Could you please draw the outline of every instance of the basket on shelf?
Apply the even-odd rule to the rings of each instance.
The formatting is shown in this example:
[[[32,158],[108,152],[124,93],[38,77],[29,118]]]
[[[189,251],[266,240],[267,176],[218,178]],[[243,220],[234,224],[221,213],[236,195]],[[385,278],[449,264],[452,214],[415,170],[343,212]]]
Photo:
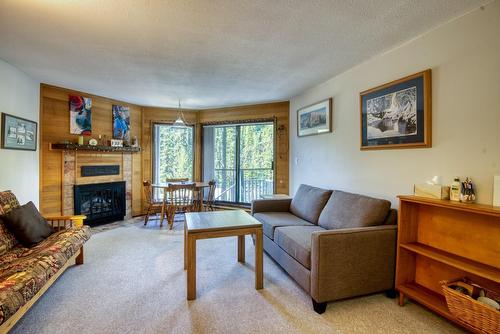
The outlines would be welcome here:
[[[491,307],[487,306],[471,297],[477,294],[479,290],[484,290],[487,297],[495,300],[499,300],[500,294],[488,289],[479,286],[473,283],[467,278],[450,281],[440,281],[443,291],[450,313],[455,317],[457,321],[465,323],[483,333],[500,333],[500,312]],[[469,295],[457,291],[450,287],[450,286],[460,286],[466,289],[469,293]]]

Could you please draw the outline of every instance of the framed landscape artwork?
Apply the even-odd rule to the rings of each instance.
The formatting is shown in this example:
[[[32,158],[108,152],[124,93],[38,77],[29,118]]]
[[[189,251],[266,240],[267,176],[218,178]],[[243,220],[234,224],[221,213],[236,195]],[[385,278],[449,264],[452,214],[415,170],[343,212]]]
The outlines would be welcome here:
[[[113,139],[120,139],[126,142],[130,142],[130,114],[129,107],[127,107],[116,105],[112,105],[113,119]]]
[[[37,147],[37,123],[26,119],[4,113],[2,115],[2,131],[1,146],[6,149],[27,150],[36,151]]]
[[[81,96],[69,95],[70,119],[70,134],[87,135],[91,135],[92,126],[91,121],[92,120],[91,115],[92,100]]]
[[[431,69],[388,83],[360,93],[361,133],[361,150],[380,149],[431,147]]]
[[[331,132],[332,130],[332,98],[330,98],[302,108],[297,111],[297,132],[299,137]]]

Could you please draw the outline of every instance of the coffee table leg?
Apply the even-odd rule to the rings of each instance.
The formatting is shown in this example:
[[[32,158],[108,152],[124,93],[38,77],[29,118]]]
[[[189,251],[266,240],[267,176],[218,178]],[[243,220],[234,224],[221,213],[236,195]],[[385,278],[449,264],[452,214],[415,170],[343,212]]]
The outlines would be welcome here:
[[[185,222],[184,225],[184,270],[188,269],[187,268],[187,222]]]
[[[255,289],[258,290],[263,288],[263,242],[262,229],[260,228],[261,229],[256,229],[255,238]]]
[[[188,258],[187,269],[187,299],[192,300],[196,299],[196,238],[188,234],[187,239],[188,242],[187,247]]]
[[[244,263],[245,261],[245,235],[242,235],[238,236],[238,262]]]

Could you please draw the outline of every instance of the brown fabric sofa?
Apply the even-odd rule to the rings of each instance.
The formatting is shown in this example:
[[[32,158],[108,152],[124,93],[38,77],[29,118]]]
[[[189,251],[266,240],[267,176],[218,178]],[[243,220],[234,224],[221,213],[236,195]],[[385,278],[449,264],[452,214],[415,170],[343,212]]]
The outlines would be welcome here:
[[[6,227],[0,218],[0,333],[7,333],[16,323],[66,269],[71,264],[83,264],[83,244],[90,238],[91,232],[89,226],[72,226],[81,224],[86,216],[60,216],[60,217],[45,218],[55,231],[44,240],[30,248],[24,247]],[[0,194],[0,217],[19,205],[18,201],[12,192],[3,190]]]
[[[384,291],[388,291],[393,296],[397,229],[397,211],[390,208],[390,201],[339,191],[332,191],[301,184],[293,199],[254,200],[252,204],[252,215],[263,224],[264,242],[264,250],[287,271],[290,276],[306,291],[311,295],[314,309],[317,313],[323,313],[326,309],[326,302]]]

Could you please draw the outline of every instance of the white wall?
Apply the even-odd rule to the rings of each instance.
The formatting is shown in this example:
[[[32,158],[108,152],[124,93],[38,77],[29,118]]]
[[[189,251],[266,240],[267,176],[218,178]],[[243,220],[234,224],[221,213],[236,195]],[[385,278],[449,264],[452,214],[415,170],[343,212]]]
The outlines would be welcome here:
[[[439,174],[447,185],[452,182],[452,176],[471,177],[477,184],[479,202],[491,204],[492,198],[493,176],[500,174],[500,0],[489,5],[483,10],[479,9],[435,29],[397,48],[369,60],[292,99],[290,110],[290,164],[291,194],[302,183],[366,194],[388,199],[396,206],[398,194],[412,194],[414,183],[424,182]],[[433,147],[425,149],[400,149],[394,150],[360,151],[360,133],[359,92],[423,70],[432,68],[432,95]],[[333,96],[333,133],[299,138],[296,134],[296,109]]]
[[[10,189],[15,193],[21,204],[32,200],[38,208],[39,199],[39,151],[24,151],[4,149],[0,149],[0,191]],[[0,113],[6,113],[22,117],[37,122],[39,121],[39,83],[31,78],[21,71],[1,60],[0,61]]]

